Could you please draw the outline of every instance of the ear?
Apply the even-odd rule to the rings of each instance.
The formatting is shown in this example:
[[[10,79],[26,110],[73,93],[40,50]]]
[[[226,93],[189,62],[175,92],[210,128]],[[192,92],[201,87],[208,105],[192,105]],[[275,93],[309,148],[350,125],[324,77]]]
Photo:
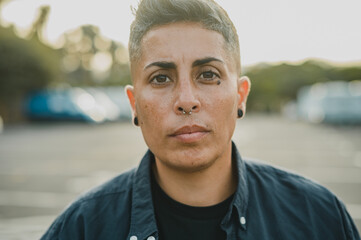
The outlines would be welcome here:
[[[136,115],[135,99],[134,94],[134,87],[130,85],[127,85],[125,88],[125,92],[128,98],[130,104],[133,117],[133,119]]]
[[[239,95],[238,108],[243,110],[244,114],[246,110],[246,104],[248,96],[250,89],[251,84],[249,78],[246,76],[242,76],[244,77],[239,78],[237,82],[238,94]]]

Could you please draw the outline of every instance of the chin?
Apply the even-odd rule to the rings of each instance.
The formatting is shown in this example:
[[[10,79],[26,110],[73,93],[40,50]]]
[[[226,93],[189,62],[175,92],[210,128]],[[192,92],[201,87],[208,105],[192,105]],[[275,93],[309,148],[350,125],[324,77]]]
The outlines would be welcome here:
[[[208,168],[209,167],[216,161],[217,157],[213,157],[207,154],[202,154],[199,156],[188,152],[181,154],[183,153],[176,154],[172,153],[170,157],[164,158],[165,160],[159,159],[160,162],[167,167],[177,171],[187,172],[191,173],[194,172],[198,172]]]

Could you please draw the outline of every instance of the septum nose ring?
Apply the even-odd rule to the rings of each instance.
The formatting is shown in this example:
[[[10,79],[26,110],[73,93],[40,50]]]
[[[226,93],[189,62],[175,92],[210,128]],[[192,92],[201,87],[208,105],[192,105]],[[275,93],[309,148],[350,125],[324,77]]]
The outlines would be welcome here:
[[[190,115],[192,114],[192,110],[191,110],[188,112],[186,112],[183,108],[183,112],[182,110],[183,115],[187,114]]]

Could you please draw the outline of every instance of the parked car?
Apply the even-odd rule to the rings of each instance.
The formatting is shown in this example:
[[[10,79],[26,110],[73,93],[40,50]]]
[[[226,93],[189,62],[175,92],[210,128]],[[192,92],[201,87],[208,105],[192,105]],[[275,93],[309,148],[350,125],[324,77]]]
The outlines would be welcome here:
[[[311,122],[320,122],[342,124],[361,124],[361,81],[357,80],[352,82],[336,81],[323,83],[319,83],[309,86],[301,88],[298,94],[297,101],[297,106],[298,114],[301,118]]]
[[[124,89],[120,87],[116,87],[114,88],[85,88],[87,89],[78,88],[60,89],[39,91],[34,93],[29,96],[25,104],[25,111],[28,117],[32,119],[59,120],[77,120],[95,123],[101,123],[107,121],[114,121],[127,119],[131,119],[131,114],[126,97],[124,93]]]
[[[99,109],[93,96],[83,89],[79,88],[72,88],[70,89],[61,89],[40,91],[30,95],[25,104],[25,111],[28,117],[36,120],[40,119],[51,120],[78,120],[97,123],[105,121],[105,116],[101,109]]]
[[[103,92],[116,104],[120,111],[119,119],[122,120],[131,120],[132,116],[128,99],[126,95],[123,87],[106,87],[102,88],[97,88]]]

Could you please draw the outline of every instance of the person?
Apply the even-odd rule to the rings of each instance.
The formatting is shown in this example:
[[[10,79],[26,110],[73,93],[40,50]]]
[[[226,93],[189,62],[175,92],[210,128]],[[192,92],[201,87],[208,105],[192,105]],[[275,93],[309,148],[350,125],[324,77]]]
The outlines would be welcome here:
[[[239,39],[233,24],[225,11],[214,0],[141,0],[131,27],[129,47],[132,80],[133,86],[126,87],[135,125],[140,127],[145,141],[149,148],[138,167],[122,174],[82,196],[68,207],[53,223],[41,239],[115,239],[128,240],[227,239],[329,239],[360,239],[358,232],[343,203],[328,190],[308,179],[262,163],[242,159],[232,139],[237,119],[242,118],[246,111],[246,100],[251,87],[248,77],[241,77]]]

